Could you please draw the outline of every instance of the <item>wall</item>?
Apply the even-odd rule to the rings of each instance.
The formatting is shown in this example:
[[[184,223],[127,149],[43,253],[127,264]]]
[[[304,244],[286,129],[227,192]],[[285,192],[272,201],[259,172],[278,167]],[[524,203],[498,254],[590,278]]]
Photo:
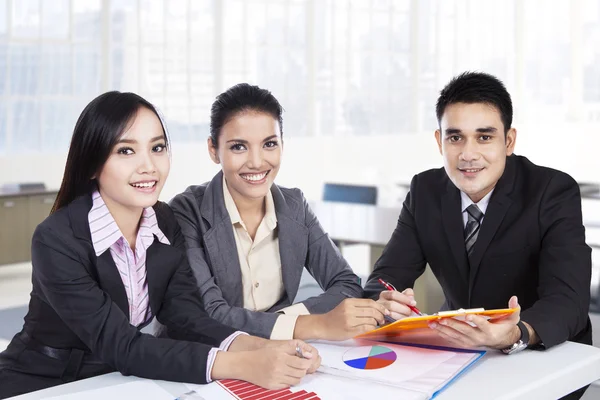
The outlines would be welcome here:
[[[403,192],[395,186],[397,182],[409,182],[412,176],[422,170],[443,166],[432,132],[420,134],[389,136],[293,138],[284,136],[284,159],[277,183],[286,186],[299,186],[310,200],[320,198],[323,181],[351,182],[366,184],[379,184],[381,192],[381,204],[393,204]],[[521,126],[518,131],[516,153],[527,156],[535,163],[563,170],[579,181],[600,182],[600,163],[597,154],[600,150],[600,133],[597,126],[561,127],[546,127],[540,126]],[[66,154],[0,155],[0,184],[24,181],[44,181],[49,188],[56,188],[60,185]],[[218,167],[209,159],[205,143],[174,145],[171,175],[161,196],[162,200],[167,200],[187,186],[208,180],[218,171]]]

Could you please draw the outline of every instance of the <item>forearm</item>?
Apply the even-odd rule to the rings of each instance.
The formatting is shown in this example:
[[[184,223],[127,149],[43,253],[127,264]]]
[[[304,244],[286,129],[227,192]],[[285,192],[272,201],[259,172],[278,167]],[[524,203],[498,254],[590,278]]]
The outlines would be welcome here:
[[[237,379],[246,380],[246,373],[251,367],[249,364],[248,352],[243,351],[235,352],[227,351],[229,352],[218,351],[212,368],[211,376],[211,380],[228,379]],[[236,341],[239,339],[245,336],[239,336]]]
[[[306,340],[315,339],[324,339],[325,322],[323,319],[326,314],[316,314],[314,315],[300,315],[297,320],[294,330],[294,339]]]
[[[524,321],[522,321],[523,323],[526,327],[528,331],[529,335],[529,345],[535,345],[539,343],[540,341],[539,336],[538,336],[536,331],[535,330],[531,325]]]
[[[249,351],[259,349],[265,346],[268,340],[254,336],[246,335],[238,335],[234,340],[229,347],[228,352],[236,352]]]

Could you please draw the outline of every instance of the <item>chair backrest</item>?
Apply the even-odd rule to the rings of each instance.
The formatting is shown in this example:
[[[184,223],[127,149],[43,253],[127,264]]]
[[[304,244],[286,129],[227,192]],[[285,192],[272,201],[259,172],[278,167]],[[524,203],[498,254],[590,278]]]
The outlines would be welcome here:
[[[366,186],[342,184],[330,183],[325,183],[323,193],[323,201],[354,203],[376,205],[377,203],[377,187],[373,186]]]

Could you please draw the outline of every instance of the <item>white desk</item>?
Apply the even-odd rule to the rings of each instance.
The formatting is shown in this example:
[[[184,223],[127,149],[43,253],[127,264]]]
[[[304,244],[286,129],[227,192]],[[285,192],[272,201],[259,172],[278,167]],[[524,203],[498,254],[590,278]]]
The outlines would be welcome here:
[[[543,352],[527,351],[511,356],[507,356],[494,352],[489,352],[474,366],[437,397],[439,400],[464,399],[534,399],[538,400],[558,398],[600,378],[600,349],[571,342],[567,342]],[[125,377],[117,373],[113,373],[12,398],[22,400],[38,400],[46,397],[62,395],[119,384],[140,379],[133,377]],[[175,397],[187,391],[183,384],[161,381],[156,382]],[[210,400],[232,400],[231,396],[224,392],[222,397],[215,397],[215,383],[206,386],[204,392],[211,392]],[[373,398],[377,398],[377,386],[372,385]],[[344,398],[343,392],[344,388],[339,387],[340,399]]]

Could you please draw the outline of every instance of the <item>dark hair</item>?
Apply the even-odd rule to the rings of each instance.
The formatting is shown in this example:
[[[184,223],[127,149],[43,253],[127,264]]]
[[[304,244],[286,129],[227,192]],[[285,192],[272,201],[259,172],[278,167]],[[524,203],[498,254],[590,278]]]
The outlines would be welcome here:
[[[445,109],[450,105],[457,103],[465,103],[469,104],[478,103],[484,103],[495,107],[499,112],[504,127],[505,135],[511,127],[512,123],[513,113],[511,98],[503,82],[494,76],[481,72],[464,72],[451,80],[441,91],[436,106],[436,114],[439,125]]]
[[[218,140],[222,127],[235,116],[240,113],[247,112],[253,112],[265,113],[270,115],[279,122],[281,136],[283,136],[283,121],[282,117],[283,109],[279,102],[270,91],[247,83],[241,83],[234,86],[217,96],[211,108],[210,135],[213,146],[218,148]]]
[[[96,179],[92,178],[100,172],[117,141],[128,127],[139,109],[144,107],[153,112],[162,123],[167,147],[169,146],[168,137],[163,120],[153,105],[135,93],[123,93],[116,91],[111,91],[98,96],[87,105],[77,120],[71,141],[61,186],[56,200],[51,210],[51,214],[70,203],[76,198],[87,193],[93,192],[97,187]]]

